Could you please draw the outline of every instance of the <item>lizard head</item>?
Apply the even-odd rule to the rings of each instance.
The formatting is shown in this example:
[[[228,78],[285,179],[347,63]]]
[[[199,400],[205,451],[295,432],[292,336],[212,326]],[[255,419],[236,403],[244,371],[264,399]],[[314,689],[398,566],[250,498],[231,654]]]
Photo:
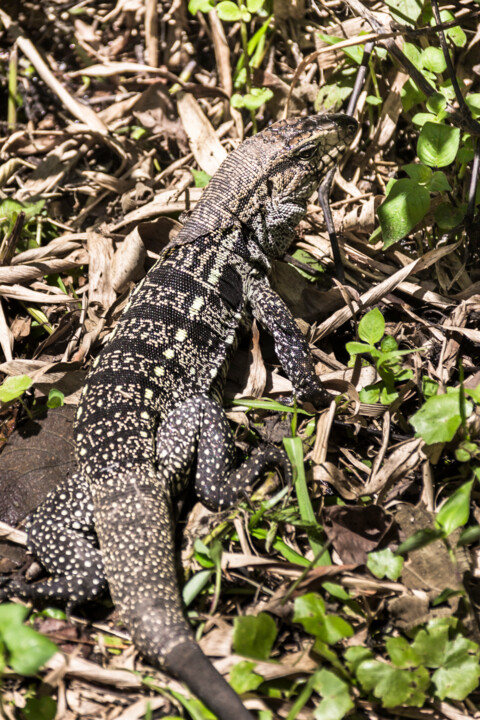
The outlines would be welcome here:
[[[257,242],[267,257],[277,257],[283,255],[291,241],[295,227],[305,214],[308,199],[331,168],[336,164],[354,136],[358,126],[356,120],[349,116],[341,114],[333,114],[292,118],[275,123],[245,143],[251,143],[249,150],[255,155],[258,178],[253,199],[257,201],[249,204],[254,211],[246,224],[253,226]],[[244,207],[248,214],[248,204]]]
[[[256,135],[247,139],[227,157],[206,188],[202,199],[192,212],[184,229],[171,244],[173,246],[190,242],[213,231],[224,230],[235,224],[240,228],[248,245],[247,252],[253,257],[259,255],[268,265],[268,258],[282,257],[293,240],[295,228],[306,212],[307,200],[328,172],[337,162],[356,132],[357,122],[352,117],[341,114],[327,114],[292,118],[277,122]]]
[[[326,174],[337,162],[354,137],[358,124],[354,118],[343,114],[322,115],[292,118],[275,123],[261,133],[266,161],[265,169],[271,194],[278,197],[278,201],[287,200],[306,201]]]

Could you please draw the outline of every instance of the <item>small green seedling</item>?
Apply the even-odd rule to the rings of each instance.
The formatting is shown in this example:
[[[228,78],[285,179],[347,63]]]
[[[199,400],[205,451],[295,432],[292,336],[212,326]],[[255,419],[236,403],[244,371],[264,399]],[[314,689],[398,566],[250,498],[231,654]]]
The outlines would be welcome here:
[[[369,354],[374,362],[382,381],[366,387],[359,393],[361,402],[370,403],[380,402],[388,406],[397,399],[399,394],[395,388],[395,383],[404,382],[413,377],[413,372],[409,369],[403,369],[400,363],[400,357],[421,350],[399,350],[395,337],[385,334],[385,321],[382,314],[378,308],[373,308],[361,320],[358,327],[358,335],[363,342],[352,341],[346,344],[346,348],[352,359],[358,354]]]

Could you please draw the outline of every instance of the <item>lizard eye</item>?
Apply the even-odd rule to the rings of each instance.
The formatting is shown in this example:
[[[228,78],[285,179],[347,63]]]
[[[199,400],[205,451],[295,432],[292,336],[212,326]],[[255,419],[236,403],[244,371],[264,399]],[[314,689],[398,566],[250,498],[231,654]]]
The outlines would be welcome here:
[[[303,160],[308,160],[312,159],[315,155],[317,151],[317,147],[315,146],[312,146],[304,148],[298,152],[298,157]]]

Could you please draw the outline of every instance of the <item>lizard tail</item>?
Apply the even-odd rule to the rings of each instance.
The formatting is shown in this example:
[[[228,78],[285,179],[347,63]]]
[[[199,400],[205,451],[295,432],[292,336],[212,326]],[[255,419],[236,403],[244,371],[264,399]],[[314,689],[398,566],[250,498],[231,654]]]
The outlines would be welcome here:
[[[213,666],[194,641],[191,629],[184,616],[175,567],[174,533],[170,495],[161,484],[152,467],[141,471],[115,473],[115,484],[105,481],[92,487],[96,528],[112,598],[131,634],[136,647],[144,656],[181,679],[222,720],[253,720],[253,716],[246,710],[238,696]]]
[[[200,700],[213,712],[217,715],[220,720],[253,720],[253,716],[245,707],[239,697],[222,676],[213,666],[196,643],[192,641],[182,643],[173,648],[165,659],[166,669],[184,681]]]

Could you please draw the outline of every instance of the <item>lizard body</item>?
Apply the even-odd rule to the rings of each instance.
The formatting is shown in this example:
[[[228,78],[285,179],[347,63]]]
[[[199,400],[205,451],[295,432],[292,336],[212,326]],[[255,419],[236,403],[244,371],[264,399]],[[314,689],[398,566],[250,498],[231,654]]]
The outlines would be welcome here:
[[[107,586],[137,648],[147,657],[181,678],[223,720],[247,720],[253,717],[199,649],[183,613],[175,570],[172,505],[193,477],[197,496],[214,510],[232,505],[242,491],[249,490],[268,466],[280,464],[287,476],[290,471],[284,454],[275,448],[260,448],[238,469],[234,443],[221,403],[227,369],[239,336],[255,317],[274,337],[276,352],[300,399],[318,401],[322,394],[307,344],[286,306],[267,282],[271,259],[282,256],[293,240],[295,228],[305,213],[307,199],[353,137],[357,122],[343,114],[297,118],[279,122],[248,140],[227,157],[176,239],[163,251],[158,262],[135,289],[124,312],[88,376],[77,412],[75,435],[78,472],[51,493],[30,520],[29,546],[52,576],[36,585],[13,584],[16,594],[78,603],[101,595]]]

